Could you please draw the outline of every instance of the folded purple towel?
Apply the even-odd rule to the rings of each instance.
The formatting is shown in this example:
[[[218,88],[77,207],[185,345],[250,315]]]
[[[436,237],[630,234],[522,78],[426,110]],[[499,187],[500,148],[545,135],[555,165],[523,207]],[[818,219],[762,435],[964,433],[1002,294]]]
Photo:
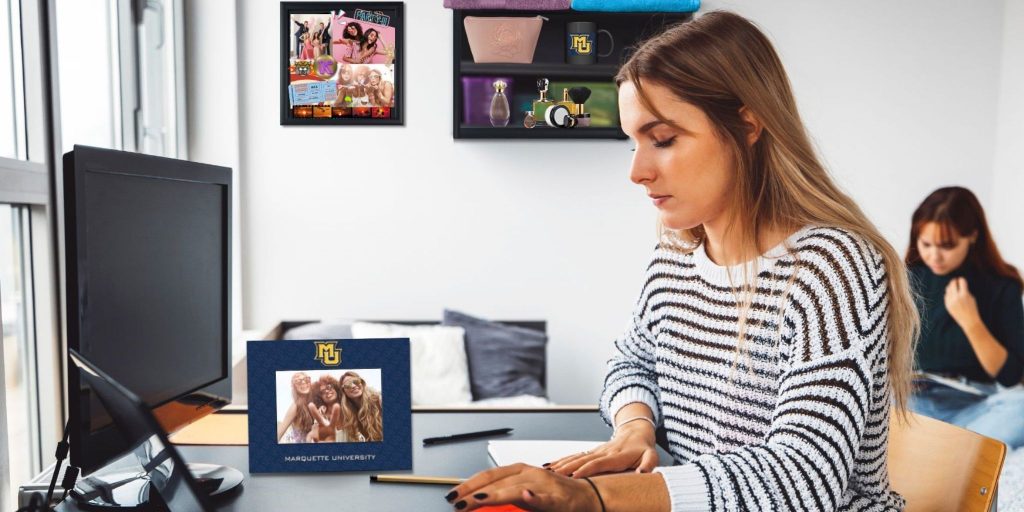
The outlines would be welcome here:
[[[506,10],[568,10],[571,4],[571,0],[444,0],[444,7],[451,9],[483,9]]]

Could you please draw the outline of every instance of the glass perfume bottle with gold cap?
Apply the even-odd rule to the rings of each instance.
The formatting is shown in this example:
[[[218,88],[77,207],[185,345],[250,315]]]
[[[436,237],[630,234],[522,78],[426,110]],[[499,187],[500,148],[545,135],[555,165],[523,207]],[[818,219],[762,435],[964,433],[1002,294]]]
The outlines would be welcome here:
[[[510,107],[505,91],[507,85],[503,80],[498,80],[492,84],[495,91],[491,103],[489,113],[490,124],[495,127],[503,127],[508,125],[510,118]]]
[[[547,108],[553,105],[553,101],[549,100],[547,97],[549,82],[548,78],[539,78],[536,83],[539,95],[539,99],[532,101],[532,112],[537,125],[543,125]]]
[[[570,99],[570,93],[569,88],[563,88],[563,95],[562,101],[557,102],[557,104],[565,106],[568,110],[571,115],[575,116],[577,113],[577,104]]]

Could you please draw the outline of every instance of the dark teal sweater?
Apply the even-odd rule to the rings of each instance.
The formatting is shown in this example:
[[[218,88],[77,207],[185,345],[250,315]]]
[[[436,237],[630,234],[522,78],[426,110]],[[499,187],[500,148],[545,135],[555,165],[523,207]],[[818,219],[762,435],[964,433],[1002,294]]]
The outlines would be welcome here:
[[[916,353],[917,368],[923,371],[962,376],[975,381],[988,382],[996,381],[1005,386],[1020,383],[1024,372],[1024,306],[1021,287],[1012,280],[979,269],[967,262],[958,269],[944,276],[935,275],[926,265],[916,265],[910,268],[911,283],[915,293],[915,301],[922,318],[922,330]],[[975,297],[982,321],[997,341],[1008,350],[1007,360],[994,379],[986,373],[976,356],[965,333],[947,311],[943,300],[946,287],[953,277],[966,277],[969,292]]]

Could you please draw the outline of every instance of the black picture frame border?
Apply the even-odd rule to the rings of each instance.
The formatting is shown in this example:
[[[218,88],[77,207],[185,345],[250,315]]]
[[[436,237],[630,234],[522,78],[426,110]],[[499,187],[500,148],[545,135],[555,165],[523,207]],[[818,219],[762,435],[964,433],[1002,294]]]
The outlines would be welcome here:
[[[342,1],[334,2],[284,1],[280,2],[280,49],[278,58],[280,77],[280,125],[321,126],[404,126],[405,122],[405,72],[405,27],[405,1],[373,1],[363,2]],[[390,26],[395,28],[396,59],[392,62],[395,67],[395,103],[396,117],[389,119],[348,117],[344,118],[295,118],[290,115],[290,104],[288,95],[289,77],[288,69],[289,61],[289,43],[292,36],[290,14],[315,14],[329,12],[333,9],[351,12],[356,8],[394,9],[396,14],[390,21]]]

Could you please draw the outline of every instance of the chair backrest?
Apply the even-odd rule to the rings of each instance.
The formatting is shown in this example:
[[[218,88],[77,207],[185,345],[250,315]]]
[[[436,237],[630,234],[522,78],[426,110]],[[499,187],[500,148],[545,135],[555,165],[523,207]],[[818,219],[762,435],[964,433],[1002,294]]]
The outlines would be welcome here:
[[[907,500],[906,512],[924,511],[935,512],[988,512],[994,502],[996,487],[1006,453],[1006,446],[998,441],[953,425],[924,416],[908,413],[908,423],[902,423],[893,411],[890,420],[888,459],[888,470],[892,488]]]

